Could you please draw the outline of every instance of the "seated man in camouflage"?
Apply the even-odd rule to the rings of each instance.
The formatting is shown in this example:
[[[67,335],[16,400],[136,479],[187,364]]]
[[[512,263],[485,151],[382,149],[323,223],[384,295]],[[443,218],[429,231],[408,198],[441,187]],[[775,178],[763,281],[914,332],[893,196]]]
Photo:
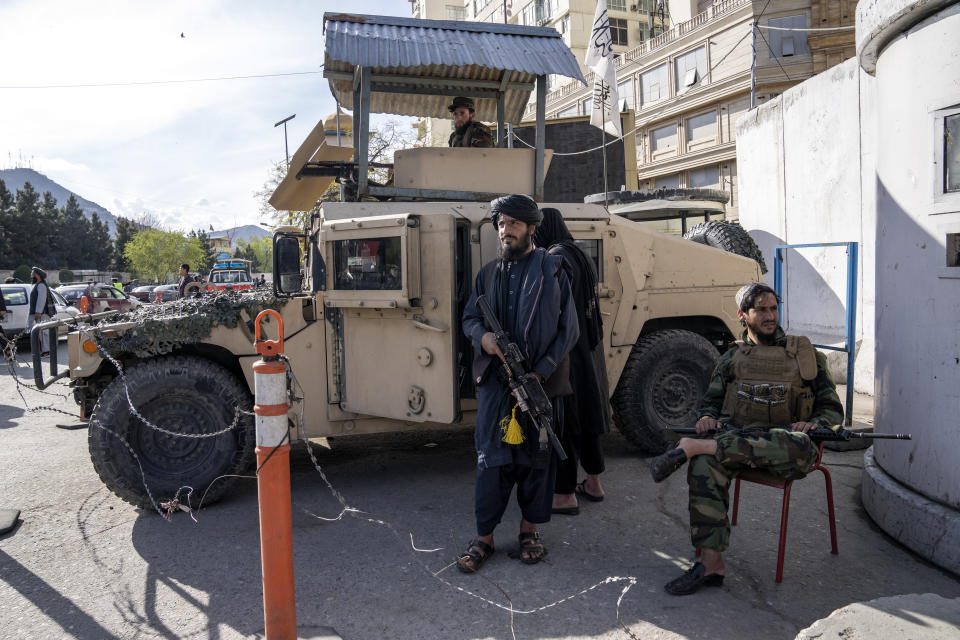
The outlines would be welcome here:
[[[805,477],[817,459],[818,448],[805,433],[819,426],[831,426],[841,423],[843,410],[823,354],[815,350],[807,337],[786,335],[778,323],[778,298],[774,290],[762,283],[751,283],[740,289],[736,296],[739,318],[745,330],[741,340],[721,356],[703,400],[696,428],[699,435],[718,430],[712,438],[681,438],[677,447],[656,458],[651,465],[652,478],[659,483],[690,459],[688,472],[690,527],[693,545],[702,551],[702,561],[664,587],[672,595],[689,595],[703,586],[721,586],[725,572],[722,554],[729,544],[730,526],[727,517],[730,481],[739,473],[749,470],[760,470],[786,480]],[[738,428],[741,432],[723,432],[723,424]]]
[[[473,99],[464,97],[455,97],[447,109],[453,114],[455,130],[451,134],[449,140],[449,147],[494,147],[493,132],[481,122],[475,120],[475,104]]]

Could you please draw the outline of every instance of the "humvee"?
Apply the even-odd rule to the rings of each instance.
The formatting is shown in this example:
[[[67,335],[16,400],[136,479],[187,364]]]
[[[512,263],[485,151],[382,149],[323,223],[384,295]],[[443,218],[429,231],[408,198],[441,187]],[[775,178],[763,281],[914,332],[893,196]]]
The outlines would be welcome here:
[[[497,236],[490,220],[490,198],[519,191],[541,200],[549,155],[543,148],[546,75],[562,74],[583,80],[572,54],[555,30],[535,27],[326,14],[326,75],[338,103],[353,99],[353,135],[316,128],[293,157],[288,174],[270,200],[281,210],[309,210],[335,178],[348,201],[322,202],[302,227],[280,227],[274,235],[273,292],[221,292],[156,306],[149,316],[108,319],[69,334],[69,378],[81,414],[89,417],[89,447],[94,466],[106,485],[123,499],[143,507],[188,485],[213,501],[228,492],[231,478],[213,483],[215,478],[242,472],[254,459],[253,380],[252,320],[260,308],[275,308],[282,316],[286,357],[298,382],[289,412],[291,440],[441,428],[471,429],[478,405],[469,373],[472,347],[461,331],[461,315],[479,268],[497,255]],[[690,425],[717,358],[739,332],[734,295],[741,284],[761,278],[757,262],[687,240],[651,231],[596,204],[547,203],[561,211],[574,238],[597,265],[607,367],[615,423],[624,436],[647,454],[663,450],[668,428]],[[497,149],[422,148],[396,152],[392,184],[369,181],[366,141],[371,111],[440,117],[455,94],[476,97],[479,119],[497,122]],[[509,148],[503,124],[518,121],[533,89],[537,91],[537,149]],[[440,52],[458,64],[444,66],[431,39],[460,49]],[[392,47],[359,47],[355,44],[390,37]],[[277,337],[273,322],[262,327],[268,337]],[[499,57],[482,53],[495,44]]]

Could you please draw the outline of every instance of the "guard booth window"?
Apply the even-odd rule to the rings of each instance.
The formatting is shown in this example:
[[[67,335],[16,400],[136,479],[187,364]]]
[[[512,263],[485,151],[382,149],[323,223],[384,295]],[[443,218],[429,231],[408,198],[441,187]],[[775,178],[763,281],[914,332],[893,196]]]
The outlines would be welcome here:
[[[397,236],[343,240],[336,241],[334,245],[335,289],[342,290],[400,290],[402,285],[401,258],[401,238]]]

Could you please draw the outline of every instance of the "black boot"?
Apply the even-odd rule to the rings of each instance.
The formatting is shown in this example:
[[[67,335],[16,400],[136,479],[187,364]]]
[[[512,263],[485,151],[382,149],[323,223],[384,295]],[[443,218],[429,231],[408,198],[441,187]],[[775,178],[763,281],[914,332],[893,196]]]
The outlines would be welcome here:
[[[687,457],[685,452],[679,448],[674,448],[659,456],[652,461],[650,467],[651,474],[655,482],[661,482],[687,462]]]

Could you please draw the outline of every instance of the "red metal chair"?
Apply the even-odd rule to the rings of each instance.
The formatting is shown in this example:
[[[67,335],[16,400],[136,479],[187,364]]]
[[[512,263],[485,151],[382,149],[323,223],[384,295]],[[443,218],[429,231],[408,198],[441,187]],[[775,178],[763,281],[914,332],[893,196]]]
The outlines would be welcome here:
[[[780,530],[776,576],[776,583],[782,582],[783,567],[786,541],[790,497],[793,480],[783,480],[759,471],[743,473],[737,476],[735,485],[731,523],[734,527],[737,523],[740,487],[741,480],[755,483],[783,490]],[[818,456],[811,471],[818,470],[824,474],[832,550],[832,554],[838,554],[835,515],[831,476],[829,472],[821,463],[823,452],[823,443],[821,442],[818,449]]]

